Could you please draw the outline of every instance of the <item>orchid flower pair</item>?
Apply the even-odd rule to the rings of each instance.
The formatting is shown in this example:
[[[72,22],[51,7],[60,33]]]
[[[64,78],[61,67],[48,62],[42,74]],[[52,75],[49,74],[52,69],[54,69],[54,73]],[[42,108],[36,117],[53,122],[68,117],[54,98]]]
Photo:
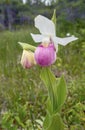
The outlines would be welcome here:
[[[56,60],[56,54],[58,51],[58,44],[65,46],[66,45],[70,42],[77,40],[78,39],[74,36],[63,38],[57,37],[56,34],[55,23],[54,25],[53,21],[41,15],[38,15],[35,19],[35,27],[39,30],[41,34],[32,34],[31,32],[31,35],[34,41],[38,43],[40,43],[40,44],[36,49],[33,54],[33,51],[31,55],[31,53],[29,53],[29,51],[24,50],[21,61],[21,65],[22,64],[24,68],[29,68],[34,65],[37,64],[41,66],[49,66],[55,62]]]

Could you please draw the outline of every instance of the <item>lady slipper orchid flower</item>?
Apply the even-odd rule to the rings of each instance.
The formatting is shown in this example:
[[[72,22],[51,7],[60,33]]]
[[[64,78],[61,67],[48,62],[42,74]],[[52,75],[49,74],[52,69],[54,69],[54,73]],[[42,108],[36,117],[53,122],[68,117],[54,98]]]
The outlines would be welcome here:
[[[44,66],[48,66],[54,63],[56,59],[56,53],[55,49],[54,44],[50,43],[47,45],[48,44],[44,45],[46,44],[40,44],[35,51],[35,56],[34,54],[35,58],[35,59],[37,63],[38,64],[43,67]]]
[[[38,15],[35,19],[35,26],[38,30],[39,28],[39,30],[41,34],[32,34],[31,32],[31,35],[34,41],[37,42],[41,42],[41,44],[36,48],[35,53],[35,59],[37,63],[38,64],[42,66],[48,66],[54,63],[56,59],[56,53],[58,50],[58,44],[65,46],[66,45],[70,42],[78,39],[74,36],[64,38],[56,37],[56,33],[55,26],[52,20],[50,20],[47,18],[41,15]]]
[[[24,69],[25,68],[29,68],[36,64],[34,57],[34,53],[30,51],[24,50],[23,51],[21,59],[21,63]]]
[[[32,34],[31,32],[31,35],[34,41],[37,42],[41,42],[45,39],[44,38],[48,37],[47,38],[51,39],[51,40],[55,46],[57,50],[58,48],[58,44],[65,46],[65,44],[66,46],[69,42],[74,41],[78,39],[74,36],[63,38],[57,37],[56,34],[55,26],[52,20],[49,19],[41,15],[38,15],[35,19],[35,26],[38,30],[39,28],[39,30],[41,34]]]

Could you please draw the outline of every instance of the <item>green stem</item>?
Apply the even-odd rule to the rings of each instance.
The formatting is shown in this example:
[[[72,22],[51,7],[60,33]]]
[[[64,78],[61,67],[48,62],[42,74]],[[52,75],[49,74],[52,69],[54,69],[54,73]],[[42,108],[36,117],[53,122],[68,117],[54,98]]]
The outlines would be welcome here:
[[[52,86],[52,84],[51,80],[49,80],[49,81],[51,85],[49,85],[48,90],[50,99],[52,104],[52,108],[54,108],[53,103],[54,105],[54,94]],[[50,79],[50,77],[48,71],[48,67],[46,71],[47,71],[47,74],[49,78]]]

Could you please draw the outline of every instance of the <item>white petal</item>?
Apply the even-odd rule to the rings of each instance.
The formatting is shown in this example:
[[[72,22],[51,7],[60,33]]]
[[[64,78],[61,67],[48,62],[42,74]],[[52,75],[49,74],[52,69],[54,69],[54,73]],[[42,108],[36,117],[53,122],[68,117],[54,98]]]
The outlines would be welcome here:
[[[53,38],[55,43],[58,44],[63,45],[64,46],[73,41],[77,40],[78,38],[74,36],[69,37],[63,38],[55,37]]]
[[[40,33],[44,35],[48,35],[55,36],[55,26],[53,22],[47,18],[41,15],[38,15],[35,19],[35,27],[39,29]]]
[[[34,41],[37,42],[42,42],[42,39],[45,37],[43,35],[37,34],[32,34],[31,32],[31,35]]]

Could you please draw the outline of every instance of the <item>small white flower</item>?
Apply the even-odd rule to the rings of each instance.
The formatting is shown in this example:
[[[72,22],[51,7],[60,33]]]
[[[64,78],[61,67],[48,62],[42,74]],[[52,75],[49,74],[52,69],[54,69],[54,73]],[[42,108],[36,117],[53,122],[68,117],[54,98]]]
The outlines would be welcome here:
[[[66,45],[70,42],[74,41],[78,39],[77,37],[73,36],[62,38],[56,36],[55,26],[53,22],[49,19],[41,15],[38,15],[35,19],[35,26],[38,30],[39,28],[39,30],[41,34],[32,34],[31,32],[31,35],[34,41],[37,42],[42,42],[46,40],[44,39],[48,39],[48,38],[52,40],[57,50],[58,48],[58,44],[65,46]],[[47,41],[46,42],[47,44]]]
[[[66,36],[70,36],[70,33],[67,33]]]

